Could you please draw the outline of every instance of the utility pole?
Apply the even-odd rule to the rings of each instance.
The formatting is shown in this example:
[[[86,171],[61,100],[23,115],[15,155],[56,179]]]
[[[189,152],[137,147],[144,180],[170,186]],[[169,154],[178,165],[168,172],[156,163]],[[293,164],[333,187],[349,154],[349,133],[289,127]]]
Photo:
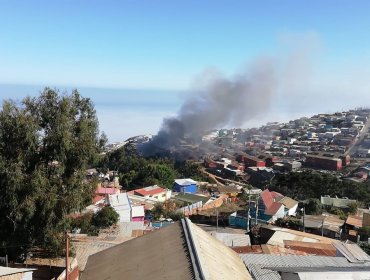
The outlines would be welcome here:
[[[303,209],[303,232],[305,232],[305,207],[301,208]]]
[[[259,195],[256,196],[256,200],[255,202],[256,206],[255,221],[255,225],[259,224],[258,223],[258,209],[259,199]]]
[[[323,236],[324,228],[324,222],[325,218],[323,218],[322,220],[321,233],[322,237]]]
[[[65,279],[68,280],[69,280],[69,237],[67,231],[65,232],[66,246],[66,253],[65,257],[66,259],[65,263],[66,267],[65,266],[66,275]]]
[[[247,219],[248,223],[247,228],[249,232],[250,228],[250,208],[251,200],[251,196],[249,193],[249,199],[248,208],[248,212],[247,216],[248,215]]]
[[[219,224],[218,218],[219,220],[218,213],[218,208],[216,208],[216,233],[218,230],[218,222]]]

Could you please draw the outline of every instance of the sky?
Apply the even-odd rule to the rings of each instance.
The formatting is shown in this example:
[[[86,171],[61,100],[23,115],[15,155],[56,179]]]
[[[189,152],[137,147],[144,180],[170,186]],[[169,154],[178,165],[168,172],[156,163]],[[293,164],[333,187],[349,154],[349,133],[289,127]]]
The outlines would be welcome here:
[[[237,75],[257,58],[269,56],[276,61],[279,85],[271,105],[262,109],[263,113],[245,123],[245,127],[259,125],[267,121],[284,120],[318,112],[331,112],[370,104],[370,16],[370,2],[337,0],[317,1],[255,1],[237,0],[137,1],[71,1],[15,1],[0,0],[0,99],[21,99],[27,95],[37,95],[46,85],[63,91],[77,88],[83,96],[91,98],[96,106],[101,131],[105,131],[110,141],[119,141],[137,134],[156,133],[164,117],[176,115],[188,92],[192,92],[203,76],[204,71],[215,69],[227,77]]]

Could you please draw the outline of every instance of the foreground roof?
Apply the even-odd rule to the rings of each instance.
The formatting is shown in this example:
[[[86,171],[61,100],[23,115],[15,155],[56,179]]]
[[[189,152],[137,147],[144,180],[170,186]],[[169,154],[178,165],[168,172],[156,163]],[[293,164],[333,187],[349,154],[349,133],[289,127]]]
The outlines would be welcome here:
[[[348,262],[347,258],[341,257],[315,256],[296,256],[292,255],[282,256],[259,254],[240,254],[241,257],[247,266],[254,279],[263,280],[278,280],[282,279],[279,272],[286,271],[291,271],[295,272],[302,271],[309,271],[316,272],[333,270],[336,271],[348,271],[350,270],[359,271],[363,270],[370,271],[370,267],[369,264],[355,264]]]
[[[90,256],[80,279],[88,279],[92,280],[109,279],[182,279],[186,280],[194,278],[188,251],[184,242],[184,236],[180,223],[174,224],[149,234],[134,239],[115,246]]]
[[[29,272],[29,271],[33,271],[36,269],[28,268],[16,268],[6,267],[0,266],[0,277],[7,276],[15,274]],[[14,279],[16,279],[15,277]]]
[[[252,279],[248,271],[243,262],[236,253],[197,226],[193,224],[187,218],[164,228],[113,247],[96,254],[89,257],[86,267],[82,274],[81,279],[154,279],[178,279],[182,280],[195,279],[234,279],[247,280]]]

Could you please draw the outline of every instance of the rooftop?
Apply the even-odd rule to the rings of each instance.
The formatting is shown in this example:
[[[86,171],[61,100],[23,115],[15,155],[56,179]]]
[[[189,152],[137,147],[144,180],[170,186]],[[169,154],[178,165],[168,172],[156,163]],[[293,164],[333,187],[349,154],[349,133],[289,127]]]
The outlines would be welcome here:
[[[121,279],[123,274],[125,279],[215,279],[237,279],[246,280],[251,278],[244,264],[237,254],[194,224],[187,219],[183,219],[182,221],[148,234],[118,245],[98,253],[89,257],[86,267],[81,276],[81,279]]]
[[[208,202],[210,198],[205,196],[198,195],[187,193],[181,193],[177,195],[176,194],[175,199],[188,203],[195,203],[201,201],[204,203]]]
[[[135,189],[134,192],[135,193],[140,194],[138,195],[146,196],[159,194],[165,192],[166,192],[166,190],[156,185],[152,186],[151,186],[139,189]]]
[[[0,277],[16,274],[21,273],[32,271],[36,270],[35,269],[27,268],[22,269],[18,268],[5,267],[1,266],[0,267]]]
[[[362,227],[362,218],[358,216],[348,216],[346,222],[346,224],[351,225],[358,228]]]
[[[177,179],[176,178],[175,183],[179,185],[185,186],[193,184],[197,184],[195,183],[197,182],[191,179],[187,178],[188,179]]]

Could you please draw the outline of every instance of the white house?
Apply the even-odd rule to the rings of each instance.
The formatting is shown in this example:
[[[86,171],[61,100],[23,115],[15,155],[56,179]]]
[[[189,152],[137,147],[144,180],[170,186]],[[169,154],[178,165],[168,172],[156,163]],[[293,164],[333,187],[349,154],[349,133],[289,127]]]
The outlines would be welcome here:
[[[165,189],[160,187],[156,185],[152,186],[151,186],[139,189],[133,190],[133,194],[139,196],[149,199],[151,199],[155,200],[159,202],[163,202],[171,198],[172,192],[170,189]]]
[[[122,222],[130,222],[131,220],[131,207],[130,202],[128,198],[127,193],[119,193],[117,194],[110,194],[108,199],[110,204],[119,215],[119,221]]]

